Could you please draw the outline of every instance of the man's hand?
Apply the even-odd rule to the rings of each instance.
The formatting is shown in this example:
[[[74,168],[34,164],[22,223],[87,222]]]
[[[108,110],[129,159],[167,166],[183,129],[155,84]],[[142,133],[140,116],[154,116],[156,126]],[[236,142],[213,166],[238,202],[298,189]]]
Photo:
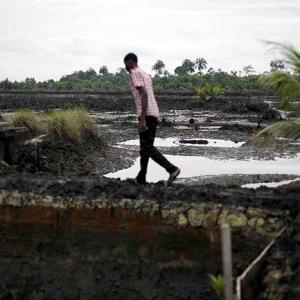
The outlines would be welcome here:
[[[148,128],[146,125],[146,121],[145,118],[141,117],[140,119],[139,117],[138,125],[138,129],[139,133],[145,132]]]

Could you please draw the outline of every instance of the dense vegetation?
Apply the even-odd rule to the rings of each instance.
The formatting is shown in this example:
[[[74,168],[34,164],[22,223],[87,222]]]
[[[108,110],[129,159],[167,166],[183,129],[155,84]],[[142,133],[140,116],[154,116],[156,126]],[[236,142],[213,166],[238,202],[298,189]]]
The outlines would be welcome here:
[[[181,90],[194,91],[196,88],[204,86],[217,86],[224,88],[228,91],[240,91],[257,89],[259,76],[255,74],[255,71],[251,65],[244,66],[243,71],[232,71],[228,73],[220,69],[216,70],[207,67],[207,61],[203,58],[197,58],[194,62],[186,58],[180,66],[176,67],[173,74],[166,70],[164,62],[160,59],[153,65],[152,69],[156,74],[153,79],[155,91],[170,90],[176,91]],[[12,82],[7,79],[0,83],[0,89],[9,90],[44,90],[85,91],[129,91],[129,76],[125,69],[121,68],[115,73],[110,73],[106,66],[101,66],[98,73],[91,68],[86,71],[77,71],[71,74],[64,76],[56,81],[52,79],[46,81],[38,82],[33,78],[27,78],[23,81],[17,82]],[[270,72],[281,70],[285,67],[282,61],[272,61],[270,64]]]

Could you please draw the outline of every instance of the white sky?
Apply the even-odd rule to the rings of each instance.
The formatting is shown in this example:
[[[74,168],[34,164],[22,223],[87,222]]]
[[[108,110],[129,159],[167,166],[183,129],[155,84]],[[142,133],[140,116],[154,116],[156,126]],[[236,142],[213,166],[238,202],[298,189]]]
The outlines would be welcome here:
[[[149,72],[156,59],[162,59],[166,64],[168,70],[172,72],[186,58],[194,59],[203,56],[208,62],[209,67],[226,70],[241,70],[244,65],[252,64],[258,73],[269,69],[269,62],[275,56],[265,52],[267,48],[260,40],[272,40],[291,43],[300,49],[300,0],[140,0],[0,0],[0,79],[23,80],[27,77],[33,77],[38,80],[57,79],[76,70],[85,70],[91,66],[98,72],[100,65],[107,65],[110,71],[115,72],[119,67],[123,67],[123,58],[126,53],[133,51],[139,56],[140,66]]]

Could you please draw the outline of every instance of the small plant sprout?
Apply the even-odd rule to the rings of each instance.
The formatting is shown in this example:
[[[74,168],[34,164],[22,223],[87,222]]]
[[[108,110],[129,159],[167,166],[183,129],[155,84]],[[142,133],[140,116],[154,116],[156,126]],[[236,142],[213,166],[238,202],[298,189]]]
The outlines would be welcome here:
[[[208,276],[210,279],[210,285],[213,290],[217,296],[217,297],[221,298],[224,295],[225,281],[223,276],[219,275],[215,276],[210,274]]]

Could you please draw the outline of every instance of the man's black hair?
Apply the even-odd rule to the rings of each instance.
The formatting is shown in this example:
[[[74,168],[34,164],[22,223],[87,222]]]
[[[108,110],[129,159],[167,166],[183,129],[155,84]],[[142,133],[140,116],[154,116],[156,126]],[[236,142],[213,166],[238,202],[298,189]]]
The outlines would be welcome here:
[[[132,60],[133,62],[137,63],[138,61],[137,55],[136,55],[133,53],[129,53],[124,57],[124,61]]]

